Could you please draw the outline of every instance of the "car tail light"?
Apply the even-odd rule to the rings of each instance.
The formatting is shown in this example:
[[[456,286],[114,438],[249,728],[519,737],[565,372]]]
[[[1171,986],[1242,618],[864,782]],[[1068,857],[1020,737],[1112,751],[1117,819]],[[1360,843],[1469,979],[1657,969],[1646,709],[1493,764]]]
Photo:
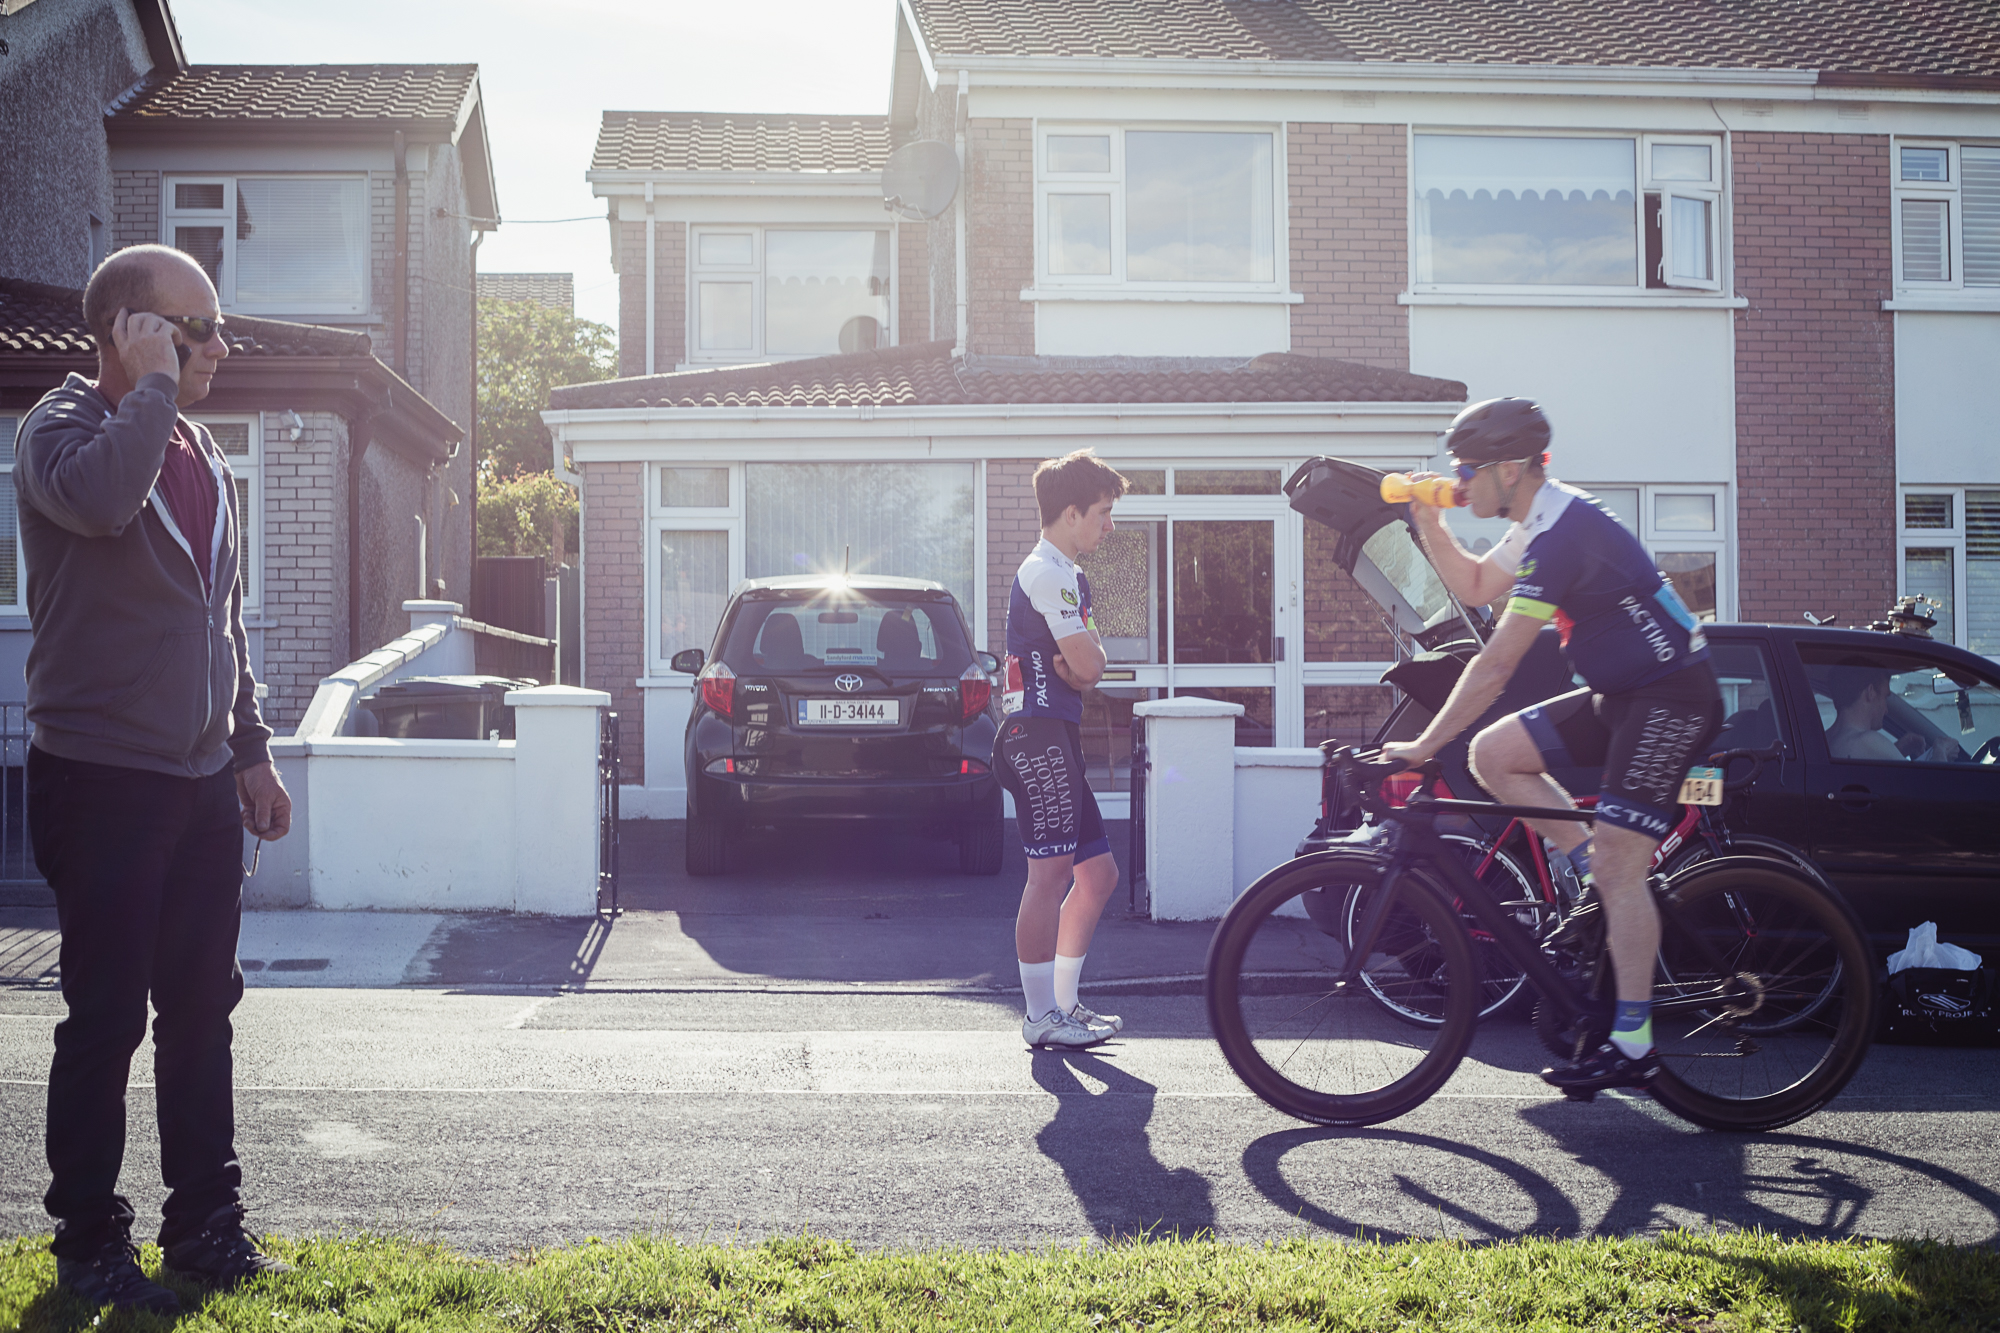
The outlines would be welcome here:
[[[1421,788],[1424,779],[1420,772],[1409,771],[1392,775],[1384,780],[1381,789],[1383,797],[1391,807],[1404,807],[1409,798]]]
[[[962,720],[970,720],[985,710],[990,703],[992,691],[992,679],[975,663],[962,673],[959,683]]]
[[[990,767],[984,762],[976,759],[966,758],[961,760],[959,771],[961,776],[983,775],[990,772]]]
[[[705,667],[698,677],[703,703],[725,719],[733,719],[733,698],[736,682],[734,672],[718,659]]]

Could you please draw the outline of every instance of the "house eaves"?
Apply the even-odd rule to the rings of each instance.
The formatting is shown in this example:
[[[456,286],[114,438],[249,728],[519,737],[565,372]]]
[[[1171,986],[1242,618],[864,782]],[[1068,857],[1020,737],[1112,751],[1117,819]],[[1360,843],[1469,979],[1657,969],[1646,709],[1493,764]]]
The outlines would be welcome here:
[[[782,172],[635,170],[587,171],[585,176],[597,197],[643,197],[647,184],[653,185],[655,196],[711,196],[721,195],[880,197],[881,172],[835,172],[806,170]]]

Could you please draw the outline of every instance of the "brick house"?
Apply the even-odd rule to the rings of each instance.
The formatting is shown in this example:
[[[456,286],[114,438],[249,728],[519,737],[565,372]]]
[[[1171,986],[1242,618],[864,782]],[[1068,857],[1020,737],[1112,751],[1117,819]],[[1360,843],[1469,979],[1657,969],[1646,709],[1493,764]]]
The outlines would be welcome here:
[[[1324,562],[1271,480],[1320,451],[1387,464],[1427,460],[1453,407],[1418,386],[1452,382],[1471,400],[1509,393],[1540,399],[1556,422],[1554,472],[1605,497],[1703,613],[1726,619],[1867,621],[1901,591],[1938,596],[1952,640],[2000,656],[2000,477],[1991,370],[2000,358],[2000,26],[1990,6],[1955,0],[1910,16],[1849,0],[1797,12],[1614,0],[1517,13],[1468,0],[1379,14],[1302,3],[1142,0],[901,0],[887,120],[608,113],[589,178],[612,202],[627,380],[557,391],[548,418],[577,470],[585,508],[586,679],[646,711],[645,788],[632,807],[673,815],[686,678],[663,673],[665,654],[702,643],[731,581],[825,557],[835,534],[793,498],[809,479],[829,498],[893,468],[968,466],[963,484],[936,478],[930,516],[967,529],[974,571],[960,594],[986,647],[998,647],[1000,596],[1027,537],[1020,484],[1034,459],[1087,443],[1146,484],[1125,503],[1135,634],[1097,733],[1107,755],[1133,695],[1201,690],[1245,703],[1255,724],[1239,740],[1293,746],[1364,723],[1379,697],[1367,683],[1395,648]],[[952,145],[964,172],[953,207],[926,224],[865,212],[865,180],[893,147],[919,138]],[[1258,555],[1234,597],[1272,630],[1216,644],[1174,572],[1181,554],[1253,531]],[[1365,369],[1406,377],[1393,404],[1267,401],[1216,386],[1274,354],[1311,359],[1329,392]],[[1005,389],[938,395],[859,367],[914,358]],[[815,282],[855,303],[802,315]],[[894,571],[957,576],[959,554],[940,549],[931,568]],[[875,246],[792,237],[870,232]],[[1093,375],[1129,399],[1085,391]]]
[[[282,725],[298,719],[318,678],[404,630],[403,600],[439,591],[462,598],[472,585],[472,454],[457,423],[472,421],[474,322],[471,293],[476,239],[498,223],[476,66],[198,66],[187,63],[166,0],[38,0],[0,13],[0,117],[10,148],[0,159],[0,438],[10,467],[13,424],[71,369],[94,375],[94,348],[81,326],[76,294],[100,259],[121,246],[159,241],[191,252],[214,278],[240,354],[198,412],[236,454],[253,585],[245,615],[253,661],[271,686],[268,714]],[[0,535],[0,683],[0,702],[18,699],[29,630],[16,572],[10,488],[0,504],[11,531]]]
[[[374,457],[383,469],[417,474],[448,462],[465,433],[371,352],[370,338],[357,330],[309,326],[238,315],[226,323],[231,352],[208,397],[189,414],[209,427],[237,477],[239,525],[246,534],[243,563],[244,617],[253,669],[265,689],[265,718],[282,734],[298,723],[322,677],[387,639],[361,639],[349,590],[360,587],[384,602],[415,596],[415,587],[398,584],[376,555],[408,537],[408,494],[363,479],[357,488],[352,459]],[[0,438],[9,446],[0,460],[0,702],[21,701],[29,641],[18,551],[11,448],[20,420],[39,398],[73,372],[95,378],[97,350],[81,318],[82,291],[0,278]]]

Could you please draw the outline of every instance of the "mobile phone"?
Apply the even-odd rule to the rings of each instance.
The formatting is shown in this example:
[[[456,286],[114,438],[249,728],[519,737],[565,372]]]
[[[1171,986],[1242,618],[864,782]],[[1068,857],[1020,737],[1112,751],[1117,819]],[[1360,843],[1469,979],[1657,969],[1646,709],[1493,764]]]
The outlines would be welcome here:
[[[180,366],[185,367],[192,355],[192,348],[183,343],[176,343],[175,348]]]

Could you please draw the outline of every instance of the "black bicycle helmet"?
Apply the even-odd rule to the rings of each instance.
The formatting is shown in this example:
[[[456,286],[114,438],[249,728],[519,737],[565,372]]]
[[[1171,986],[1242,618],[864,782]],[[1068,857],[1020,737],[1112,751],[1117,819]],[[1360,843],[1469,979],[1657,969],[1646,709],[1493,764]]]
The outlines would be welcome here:
[[[1445,449],[1459,461],[1476,464],[1527,459],[1539,459],[1549,445],[1552,434],[1550,423],[1538,404],[1525,398],[1501,397],[1472,404],[1456,416],[1445,439]]]

